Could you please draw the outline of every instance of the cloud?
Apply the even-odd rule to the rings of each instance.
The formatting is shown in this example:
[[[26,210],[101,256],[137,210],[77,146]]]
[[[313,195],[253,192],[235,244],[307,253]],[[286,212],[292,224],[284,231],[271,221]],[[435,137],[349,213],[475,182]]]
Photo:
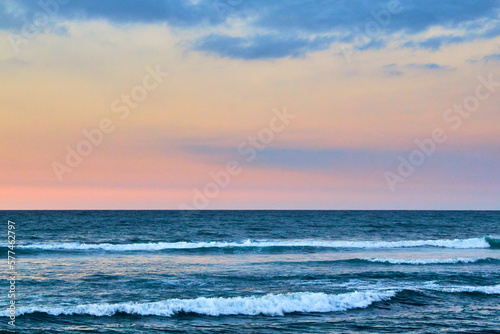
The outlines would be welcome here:
[[[195,3],[190,1],[176,0],[144,0],[139,2],[134,0],[96,0],[78,1],[44,0],[40,1],[20,0],[15,2],[7,0],[4,4],[0,4],[0,14],[3,18],[0,24],[0,28],[9,29],[19,29],[27,23],[33,23],[35,16],[45,13],[52,18],[63,20],[89,20],[102,19],[119,24],[128,23],[145,24],[165,22],[172,26],[189,27],[207,24],[219,24],[227,18],[227,14],[222,11],[217,1],[210,1],[206,0]]]
[[[390,65],[385,65],[383,68],[384,74],[391,76],[399,76],[403,75],[403,72],[399,70],[397,65],[395,64],[388,64]]]
[[[203,26],[205,33],[191,41],[192,49],[226,57],[244,59],[266,59],[303,56],[309,52],[325,49],[333,42],[353,43],[360,31],[365,33],[368,26],[379,25],[379,34],[359,50],[382,48],[390,39],[397,39],[403,46],[436,50],[448,44],[468,42],[477,39],[490,39],[500,35],[500,24],[498,20],[500,0],[440,0],[390,0],[384,1],[362,0],[285,0],[267,1],[245,0],[199,0],[195,1],[177,0],[145,0],[140,2],[131,0],[103,0],[70,1],[66,4],[48,7],[39,3],[54,3],[58,0],[33,1],[25,0],[6,0],[0,6],[0,30],[19,30],[28,22],[32,22],[34,13],[45,11],[53,11],[53,17],[62,20],[87,20],[102,19],[118,24],[148,24],[165,23],[173,27],[187,30]],[[416,41],[411,37],[435,27],[456,30],[457,34],[434,36],[425,40]],[[244,27],[242,36],[237,37],[221,32],[221,27],[230,28],[235,22]],[[390,13],[387,9],[398,7],[398,11]]]
[[[270,1],[267,5],[257,4],[261,7],[260,15],[255,21],[260,26],[277,30],[286,29],[294,29],[316,33],[329,32],[335,29],[345,29],[350,31],[356,26],[364,25],[370,21],[378,18],[382,21],[387,14],[388,3],[400,4],[401,12],[391,15],[386,28],[391,31],[421,32],[433,26],[456,26],[464,22],[487,18],[495,19],[500,5],[497,0],[486,0],[482,1],[468,0],[457,1],[449,0],[436,1],[432,0],[383,1],[363,0],[339,0],[335,1],[295,0]]]
[[[441,65],[434,63],[412,63],[408,64],[402,66],[405,68],[412,69],[424,70],[439,71],[449,71],[454,69],[453,67],[446,65]],[[385,75],[392,76],[400,76],[404,74],[397,64],[389,64],[382,67],[383,71]]]
[[[451,66],[435,64],[436,63],[429,63],[421,64],[417,63],[414,63],[406,65],[407,67],[416,69],[433,70],[452,70],[453,68]]]
[[[258,152],[255,160],[250,163],[256,168],[269,169],[312,170],[321,170],[338,169],[349,170],[363,166],[362,168],[370,168],[381,169],[389,167],[394,158],[394,152],[390,151],[374,151],[367,149],[350,149],[340,148],[318,149],[305,149],[289,148],[267,147],[263,150]],[[216,145],[186,145],[179,148],[183,151],[199,159],[223,164],[226,161],[235,159],[244,162],[246,157],[239,154],[236,147],[232,147]]]
[[[288,36],[281,36],[276,34],[260,35],[249,37],[235,37],[213,34],[211,34],[196,41],[193,47],[194,50],[206,51],[207,53],[214,54],[224,57],[244,59],[246,60],[255,59],[268,59],[288,57],[302,57],[308,52],[325,49],[328,47],[333,40],[332,38],[320,37],[310,39]]]
[[[20,59],[16,58],[9,58],[0,62],[0,68],[19,68],[26,67],[30,65],[30,63]]]
[[[412,151],[403,151],[388,149],[350,148],[301,148],[267,147],[257,153],[255,160],[247,164],[244,156],[239,154],[236,147],[217,145],[201,145],[186,145],[179,148],[195,158],[198,163],[208,162],[223,165],[231,160],[236,160],[252,169],[290,171],[296,171],[308,173],[315,172],[339,172],[347,174],[351,173],[369,175],[381,175],[385,171],[398,168],[400,162],[398,157],[407,157]],[[500,162],[499,147],[494,145],[483,145],[479,147],[472,145],[467,145],[459,148],[453,147],[441,151],[426,162],[432,168],[425,168],[417,172],[431,182],[439,178],[440,184],[456,184],[456,180],[464,180],[479,184],[491,184],[492,179],[500,181],[500,176],[496,171],[496,167]]]
[[[419,42],[415,42],[411,41],[404,44],[405,47],[419,48],[424,49],[429,49],[433,51],[437,51],[443,46],[451,44],[462,43],[468,40],[462,36],[444,35],[442,36],[433,37]]]
[[[483,57],[483,59],[485,62],[494,61],[500,61],[500,53],[498,54],[494,54]]]
[[[373,151],[366,149],[303,149],[281,148],[267,148],[259,153],[254,165],[264,168],[273,168],[297,170],[334,170],[373,169],[380,170],[389,166],[393,156],[393,152]]]

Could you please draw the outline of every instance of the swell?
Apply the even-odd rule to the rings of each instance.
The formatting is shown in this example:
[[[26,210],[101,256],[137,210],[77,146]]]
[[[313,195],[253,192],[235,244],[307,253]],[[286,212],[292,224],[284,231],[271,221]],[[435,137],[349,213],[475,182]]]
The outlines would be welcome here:
[[[209,242],[168,242],[146,243],[117,244],[103,243],[81,243],[77,242],[63,243],[46,243],[20,244],[16,246],[18,249],[25,250],[52,251],[59,251],[63,250],[70,251],[95,250],[120,252],[127,251],[150,251],[173,250],[205,249],[216,248],[294,248],[298,247],[321,248],[355,248],[359,249],[374,248],[400,248],[431,247],[465,249],[496,248],[498,239],[493,239],[489,237],[484,238],[456,239],[428,240],[377,241],[339,241],[317,240],[258,240],[254,241],[250,240],[239,242],[213,241]],[[4,243],[2,246],[7,247]]]
[[[394,301],[399,303],[401,298],[408,303],[408,298],[416,294],[421,298],[424,291],[434,291],[440,293],[468,293],[486,295],[500,295],[500,284],[492,286],[445,286],[432,283],[428,283],[418,287],[393,287],[389,289],[380,289],[364,290],[339,294],[331,294],[307,292],[280,294],[268,294],[259,296],[237,297],[215,297],[211,298],[201,297],[190,299],[171,299],[155,302],[142,303],[137,302],[86,304],[71,306],[58,306],[52,307],[42,306],[20,307],[16,311],[17,316],[35,314],[44,314],[54,316],[68,315],[109,316],[120,314],[146,316],[158,316],[169,317],[179,314],[189,314],[215,316],[232,315],[250,315],[282,316],[292,313],[322,313],[335,312],[366,308],[377,302],[388,301],[399,295]],[[2,316],[8,316],[8,311],[3,311]],[[428,294],[426,298],[432,298]]]

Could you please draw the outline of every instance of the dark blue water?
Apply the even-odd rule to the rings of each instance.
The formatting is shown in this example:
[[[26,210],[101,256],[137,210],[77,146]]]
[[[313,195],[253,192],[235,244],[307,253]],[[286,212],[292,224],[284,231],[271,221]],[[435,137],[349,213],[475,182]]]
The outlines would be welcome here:
[[[1,245],[5,259],[2,264],[4,288],[0,302],[2,308],[0,330],[27,333],[145,333],[164,332],[187,333],[434,333],[499,333],[500,324],[500,212],[367,211],[1,211],[0,215],[5,231]],[[7,219],[15,222],[17,267],[15,331],[8,323],[7,240]]]

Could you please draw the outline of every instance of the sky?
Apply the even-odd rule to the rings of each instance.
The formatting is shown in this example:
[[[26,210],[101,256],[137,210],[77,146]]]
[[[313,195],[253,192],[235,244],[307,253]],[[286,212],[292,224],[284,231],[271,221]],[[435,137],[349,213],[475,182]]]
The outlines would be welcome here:
[[[1,0],[0,5],[0,209],[489,209],[500,210],[500,0],[397,0],[383,1],[361,0],[260,0],[87,0]]]

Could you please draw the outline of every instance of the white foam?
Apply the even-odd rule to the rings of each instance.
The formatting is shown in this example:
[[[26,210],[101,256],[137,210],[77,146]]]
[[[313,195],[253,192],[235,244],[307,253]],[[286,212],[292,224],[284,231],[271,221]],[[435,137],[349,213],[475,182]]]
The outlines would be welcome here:
[[[474,263],[482,260],[486,260],[489,258],[456,258],[434,259],[408,259],[386,258],[367,258],[362,260],[378,263],[401,264],[421,265],[432,264],[447,264],[470,263]]]
[[[366,308],[374,302],[387,300],[396,295],[394,291],[366,291],[362,292],[354,292],[336,295],[309,292],[282,294],[269,294],[262,296],[223,298],[206,298],[202,297],[194,299],[171,299],[163,301],[147,303],[134,303],[130,302],[113,304],[94,304],[59,307],[20,307],[17,311],[19,315],[40,312],[52,315],[80,315],[109,316],[119,313],[123,313],[141,315],[170,316],[180,312],[193,313],[212,316],[227,315],[259,315],[282,316],[288,313],[298,312],[307,313],[316,312],[320,313],[340,311],[356,308]],[[3,311],[4,316],[8,314]]]
[[[457,286],[445,287],[434,284],[428,284],[423,287],[431,290],[452,293],[475,292],[487,294],[500,294],[500,284],[492,286]]]
[[[208,242],[177,242],[171,243],[167,242],[149,243],[123,244],[111,244],[107,243],[95,244],[77,243],[79,242],[67,243],[39,243],[22,245],[18,245],[19,248],[37,249],[46,250],[95,250],[118,251],[154,251],[168,249],[187,249],[210,248],[227,248],[250,247],[260,248],[265,247],[309,247],[332,248],[400,248],[423,247],[436,247],[466,249],[483,248],[489,248],[490,244],[483,238],[473,238],[469,239],[439,240],[419,240],[397,241],[333,241],[311,240],[269,240],[253,241],[249,240],[241,242],[220,242],[216,241]]]

